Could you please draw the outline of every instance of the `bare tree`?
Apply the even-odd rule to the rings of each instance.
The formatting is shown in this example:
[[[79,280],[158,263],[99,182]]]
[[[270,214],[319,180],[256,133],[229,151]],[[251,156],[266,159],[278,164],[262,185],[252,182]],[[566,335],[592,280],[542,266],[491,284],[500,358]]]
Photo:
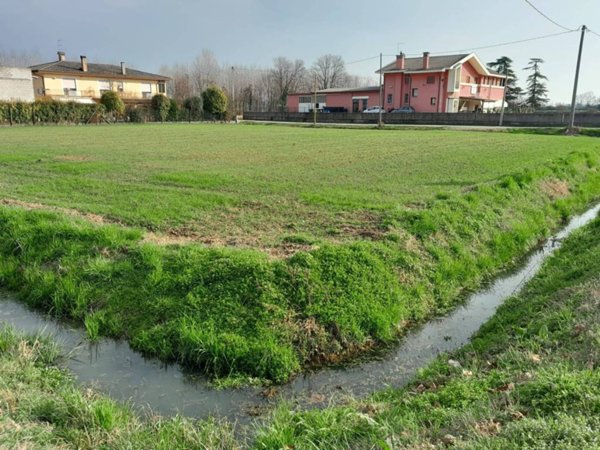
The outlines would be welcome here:
[[[25,51],[18,52],[13,50],[9,52],[4,50],[0,49],[0,66],[22,67],[26,67],[37,64],[43,62],[40,53],[36,51],[29,52]]]
[[[216,57],[212,51],[204,49],[200,56],[196,57],[191,66],[190,74],[192,79],[196,93],[198,94],[205,90],[212,85],[223,85],[223,71]]]
[[[316,80],[317,88],[322,89],[346,87],[348,82],[348,76],[345,68],[345,64],[342,57],[338,55],[326,54],[318,58],[311,68],[311,76]]]
[[[600,102],[600,98],[595,96],[594,92],[588,91],[577,95],[576,104],[581,107],[588,107],[598,105]]]
[[[373,78],[368,76],[348,75],[347,78],[347,87],[364,87],[375,86],[379,83]]]
[[[284,57],[277,57],[274,61],[274,67],[271,72],[271,77],[274,84],[277,105],[282,111],[286,108],[288,94],[296,92],[305,86],[306,76],[306,70],[303,60],[298,60],[292,61]]]

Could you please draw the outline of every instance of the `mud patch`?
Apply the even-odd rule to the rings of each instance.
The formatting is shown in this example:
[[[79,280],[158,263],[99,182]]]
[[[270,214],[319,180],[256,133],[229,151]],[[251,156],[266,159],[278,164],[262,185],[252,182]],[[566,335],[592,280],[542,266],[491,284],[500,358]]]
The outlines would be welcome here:
[[[569,185],[566,181],[558,180],[546,180],[541,182],[540,187],[543,193],[553,200],[564,198],[570,195],[570,190]]]

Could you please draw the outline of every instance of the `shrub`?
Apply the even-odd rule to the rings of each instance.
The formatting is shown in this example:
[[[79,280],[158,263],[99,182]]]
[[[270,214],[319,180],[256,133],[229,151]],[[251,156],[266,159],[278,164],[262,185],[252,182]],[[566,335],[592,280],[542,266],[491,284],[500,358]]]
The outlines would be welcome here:
[[[117,117],[123,114],[125,110],[125,106],[122,100],[116,92],[112,91],[107,91],[102,94],[100,102],[108,113],[113,115]]]
[[[202,117],[202,113],[203,107],[202,102],[202,98],[197,96],[192,97],[188,98],[184,101],[184,107],[187,113],[187,117],[188,121],[196,120],[200,120]]]
[[[171,99],[170,101],[168,115],[168,120],[174,122],[179,120],[180,118],[180,110],[179,105],[175,99]]]
[[[215,87],[210,87],[202,93],[202,97],[204,109],[204,111],[210,114],[214,117],[218,119],[224,119],[227,111],[227,98],[222,89]]]
[[[152,112],[154,116],[155,120],[163,122],[167,119],[171,106],[171,102],[167,96],[160,94],[156,94],[152,99],[151,106]]]
[[[147,118],[147,112],[144,107],[135,106],[131,106],[133,107],[128,107],[126,112],[126,116],[129,122],[134,123],[145,123]]]

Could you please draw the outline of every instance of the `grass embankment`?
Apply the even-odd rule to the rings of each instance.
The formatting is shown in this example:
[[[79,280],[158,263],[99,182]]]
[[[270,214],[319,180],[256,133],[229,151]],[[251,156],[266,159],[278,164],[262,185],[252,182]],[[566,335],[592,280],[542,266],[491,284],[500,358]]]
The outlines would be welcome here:
[[[231,425],[213,420],[200,422],[179,417],[167,419],[156,417],[148,419],[141,419],[127,407],[119,404],[88,389],[84,390],[75,386],[69,374],[54,365],[59,358],[56,345],[44,338],[19,336],[8,328],[0,328],[0,449],[63,449],[67,448],[92,449],[233,449],[238,447],[233,437]]]
[[[530,282],[521,293],[501,306],[493,318],[481,328],[470,344],[453,354],[444,355],[424,370],[404,389],[383,391],[366,400],[341,407],[295,413],[283,405],[259,433],[255,447],[263,449],[288,448],[353,448],[424,448],[517,449],[536,448],[584,449],[600,448],[600,218],[593,223],[569,238],[562,249],[546,263],[539,275]]]
[[[6,329],[0,330],[0,442],[8,448],[99,448],[232,449],[249,446],[258,449],[298,449],[447,448],[451,443],[457,448],[495,449],[554,448],[568,449],[599,448],[600,442],[600,223],[600,219],[571,237],[520,295],[507,301],[467,346],[451,355],[445,355],[420,373],[406,389],[383,391],[370,398],[341,407],[295,413],[283,405],[259,428],[253,442],[240,442],[233,438],[233,428],[224,422],[197,422],[180,418],[141,420],[130,410],[89,390],[76,389],[67,374],[53,366],[57,356],[56,348],[45,340],[18,336]]]
[[[572,212],[583,207],[600,194],[600,176],[596,141],[585,138],[504,135],[499,142],[495,134],[475,133],[482,142],[503,144],[492,152],[482,149],[499,167],[494,167],[481,155],[459,148],[456,155],[447,153],[448,145],[409,169],[424,177],[427,169],[437,179],[448,177],[468,154],[471,159],[470,175],[482,181],[483,173],[497,175],[513,163],[505,156],[511,143],[518,147],[536,142],[549,144],[544,150],[532,149],[528,156],[514,154],[515,159],[527,162],[528,169],[490,181],[454,187],[431,197],[431,188],[416,189],[412,204],[400,201],[377,211],[377,231],[337,245],[323,240],[318,248],[275,261],[260,251],[189,246],[159,246],[142,241],[143,231],[115,226],[100,226],[57,213],[0,207],[0,284],[18,292],[28,304],[84,324],[90,336],[109,335],[126,337],[139,350],[169,360],[176,360],[218,376],[240,375],[284,382],[308,364],[335,361],[376,344],[392,340],[412,323],[452,307],[463,291],[476,286],[485,278],[514,261]],[[361,164],[335,172],[357,184],[353,177],[364,162],[365,174],[374,183],[363,188],[365,196],[381,188],[389,202],[406,181],[382,180],[376,175],[383,161],[371,166],[365,161],[374,154],[353,146],[346,155],[362,155]],[[71,206],[62,195],[85,196],[85,203],[72,203],[86,211],[99,211],[102,200],[73,185],[66,189],[63,178],[47,174],[48,167],[41,172],[47,178],[49,203]],[[107,182],[96,184],[108,208],[117,213],[125,207],[107,193],[118,188],[119,171],[100,170]],[[388,145],[381,151],[397,158],[387,165],[405,168],[392,140],[415,139],[413,134],[380,133],[374,142]],[[27,196],[30,188],[44,183],[33,178],[30,167],[18,164],[15,177],[28,180],[24,200],[39,200]],[[353,137],[374,139],[371,130],[317,130],[332,140],[351,131]],[[566,146],[588,149],[549,164],[543,152],[553,153]],[[283,157],[294,164],[306,157],[305,150],[286,155],[275,152],[264,158],[266,166]],[[276,139],[314,130],[274,130]],[[10,177],[0,188],[18,193],[22,190]],[[352,198],[350,186],[333,180],[339,192]],[[447,136],[439,132],[413,132],[426,139]],[[239,138],[240,130],[250,130],[246,136],[255,137],[255,127],[239,127],[232,133]],[[156,201],[148,203],[154,210],[162,202],[158,189]],[[408,159],[419,154],[413,147],[405,152]],[[359,212],[356,206],[346,206],[349,215]],[[342,149],[334,146],[333,154],[342,159]],[[333,161],[327,152],[320,152],[329,165]],[[132,154],[124,154],[122,160],[131,161]],[[131,130],[153,130],[157,128],[138,127]],[[265,127],[256,127],[262,139]],[[273,198],[257,197],[266,204]],[[65,177],[71,184],[81,179]],[[145,216],[144,210],[130,214]],[[71,132],[58,128],[55,133]],[[153,185],[143,187],[151,193]],[[260,219],[268,222],[269,213]]]

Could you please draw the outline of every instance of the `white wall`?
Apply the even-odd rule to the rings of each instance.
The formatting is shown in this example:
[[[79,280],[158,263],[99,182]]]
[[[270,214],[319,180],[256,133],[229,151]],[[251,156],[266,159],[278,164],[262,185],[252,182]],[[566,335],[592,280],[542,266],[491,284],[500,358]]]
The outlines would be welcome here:
[[[31,69],[23,68],[4,67],[0,66],[0,101],[21,101],[34,102],[34,92]]]

